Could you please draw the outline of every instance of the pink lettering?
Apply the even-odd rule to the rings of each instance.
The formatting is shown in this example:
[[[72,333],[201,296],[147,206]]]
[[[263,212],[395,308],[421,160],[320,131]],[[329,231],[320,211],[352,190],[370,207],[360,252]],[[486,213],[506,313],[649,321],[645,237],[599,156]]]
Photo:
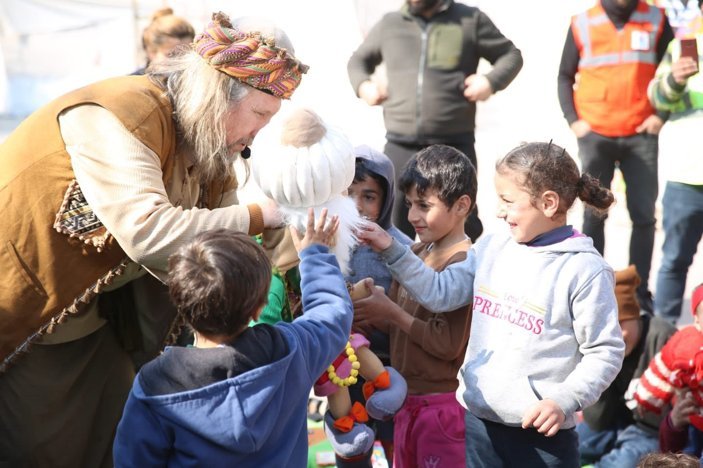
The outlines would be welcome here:
[[[485,300],[481,297],[479,296],[474,296],[473,309],[474,310],[476,310],[481,311],[481,307],[484,301]]]
[[[536,326],[534,332],[536,334],[541,334],[542,328],[544,324],[544,320],[543,319],[540,319],[536,320]]]
[[[527,319],[527,326],[525,327],[527,331],[532,331],[534,327],[534,316],[530,315]]]

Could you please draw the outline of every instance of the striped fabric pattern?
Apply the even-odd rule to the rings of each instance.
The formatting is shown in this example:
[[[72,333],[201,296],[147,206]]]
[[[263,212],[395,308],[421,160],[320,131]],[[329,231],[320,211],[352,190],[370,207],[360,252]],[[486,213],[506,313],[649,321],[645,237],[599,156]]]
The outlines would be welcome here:
[[[284,99],[289,99],[299,84],[308,67],[302,64],[284,48],[278,48],[273,38],[265,37],[259,32],[250,32],[246,33],[232,27],[228,17],[222,13],[216,13],[204,31],[195,38],[194,46],[197,53],[207,60],[210,65],[218,70],[251,86]]]
[[[677,332],[655,356],[642,376],[634,396],[638,403],[645,409],[659,414],[664,406],[670,402],[676,390],[681,389],[687,389],[691,391],[694,398],[699,405],[703,405],[703,388],[701,384],[703,380],[703,333],[694,326],[689,326]]]

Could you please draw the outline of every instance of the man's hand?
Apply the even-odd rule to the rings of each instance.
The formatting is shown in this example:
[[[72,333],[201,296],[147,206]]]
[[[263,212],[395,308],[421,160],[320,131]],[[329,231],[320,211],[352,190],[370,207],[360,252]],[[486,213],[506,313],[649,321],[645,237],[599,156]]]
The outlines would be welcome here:
[[[385,101],[387,97],[387,92],[383,89],[376,83],[370,80],[365,80],[367,81],[362,82],[358,90],[358,94],[361,99],[365,101],[368,105],[373,106],[378,105]]]
[[[685,85],[689,77],[697,73],[698,71],[698,66],[696,62],[693,58],[687,56],[681,58],[672,64],[671,71],[674,81],[680,85]]]
[[[295,247],[298,252],[315,243],[330,246],[334,244],[335,237],[339,224],[339,218],[335,214],[328,222],[327,217],[327,209],[323,207],[319,220],[315,224],[315,216],[313,208],[308,208],[308,217],[307,228],[303,237],[294,226],[290,226],[292,236]]]
[[[268,198],[263,201],[258,203],[262,211],[264,227],[271,229],[279,228],[283,223],[283,217],[279,210],[277,205],[274,200]]]
[[[570,128],[577,138],[581,138],[588,134],[591,130],[590,124],[584,120],[580,119],[573,122],[570,126]]]
[[[475,102],[480,101],[485,101],[494,93],[491,85],[487,78],[483,75],[473,74],[466,77],[464,81],[464,97],[469,101]]]
[[[370,246],[374,251],[379,252],[388,248],[392,243],[393,238],[383,229],[378,225],[370,221],[366,221],[360,230],[356,233],[357,237],[361,242],[362,244]]]
[[[522,421],[522,428],[525,429],[532,427],[536,428],[540,434],[544,434],[547,438],[556,434],[565,420],[565,415],[562,409],[552,400],[546,399],[540,401],[531,407],[524,415]]]
[[[645,133],[654,135],[658,135],[664,123],[662,119],[654,114],[646,118],[635,130],[639,133]]]

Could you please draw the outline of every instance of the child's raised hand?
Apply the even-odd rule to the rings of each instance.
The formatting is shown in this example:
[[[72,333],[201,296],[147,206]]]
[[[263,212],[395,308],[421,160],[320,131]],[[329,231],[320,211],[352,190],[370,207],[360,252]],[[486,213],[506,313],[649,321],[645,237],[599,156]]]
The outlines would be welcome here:
[[[370,221],[366,221],[356,234],[361,243],[370,246],[374,251],[379,252],[388,248],[391,244],[393,239],[385,230],[375,223]]]
[[[339,226],[339,217],[335,214],[328,222],[327,217],[328,212],[326,208],[322,209],[319,219],[315,223],[315,216],[313,208],[309,208],[307,226],[304,236],[302,236],[295,227],[291,226],[290,229],[295,247],[298,252],[315,243],[329,246],[333,245],[336,233]]]
[[[549,399],[545,399],[538,402],[530,408],[528,410],[523,417],[522,422],[522,428],[525,429],[532,427],[536,428],[539,433],[544,434],[547,438],[556,434],[565,420],[565,415],[563,411],[555,401]]]

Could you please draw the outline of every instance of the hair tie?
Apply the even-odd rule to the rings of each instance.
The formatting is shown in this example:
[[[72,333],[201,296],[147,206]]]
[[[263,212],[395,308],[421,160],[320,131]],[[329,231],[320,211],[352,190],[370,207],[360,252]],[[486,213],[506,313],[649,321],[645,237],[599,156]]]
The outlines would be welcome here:
[[[580,178],[576,184],[577,193],[579,193],[585,189],[586,183],[586,178],[585,174],[581,174]]]

